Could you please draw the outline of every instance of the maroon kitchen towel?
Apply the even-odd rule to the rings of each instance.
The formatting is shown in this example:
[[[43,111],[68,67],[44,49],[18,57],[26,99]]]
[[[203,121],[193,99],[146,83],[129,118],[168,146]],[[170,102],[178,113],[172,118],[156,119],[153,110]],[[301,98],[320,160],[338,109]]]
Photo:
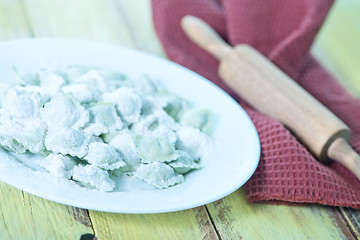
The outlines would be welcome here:
[[[274,0],[270,1],[252,0],[173,0],[169,1],[157,0],[152,0],[153,19],[156,31],[169,58],[174,61],[202,75],[223,89],[235,98],[245,109],[252,119],[259,134],[261,145],[261,157],[259,165],[254,174],[244,186],[248,201],[253,202],[266,202],[295,204],[314,203],[337,206],[360,208],[360,182],[351,172],[341,165],[335,162],[325,165],[317,162],[304,146],[280,123],[252,109],[230,90],[220,79],[217,73],[218,61],[189,40],[182,31],[180,25],[180,19],[185,15],[194,15],[206,21],[227,41],[233,46],[242,43],[246,43],[256,48],[296,81],[305,89],[343,120],[352,130],[351,146],[358,152],[360,151],[360,101],[349,95],[337,81],[322,68],[309,52],[310,47],[326,16],[332,4],[333,0]]]

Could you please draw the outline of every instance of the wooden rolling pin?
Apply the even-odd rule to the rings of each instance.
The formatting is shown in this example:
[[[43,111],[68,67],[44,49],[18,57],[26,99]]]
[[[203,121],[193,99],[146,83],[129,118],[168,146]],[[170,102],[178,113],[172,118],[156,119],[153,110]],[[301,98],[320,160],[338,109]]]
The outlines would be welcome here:
[[[185,16],[181,22],[182,27],[188,37],[204,49],[220,60],[219,73],[220,77],[238,94],[256,109],[261,112],[276,119],[281,122],[295,134],[299,139],[312,153],[319,161],[324,162],[331,160],[335,160],[341,163],[350,170],[360,179],[360,156],[349,146],[350,130],[346,125],[324,106],[270,61],[253,48],[245,44],[241,44],[233,48],[223,41],[217,33],[208,25],[203,21],[198,18],[191,16]]]

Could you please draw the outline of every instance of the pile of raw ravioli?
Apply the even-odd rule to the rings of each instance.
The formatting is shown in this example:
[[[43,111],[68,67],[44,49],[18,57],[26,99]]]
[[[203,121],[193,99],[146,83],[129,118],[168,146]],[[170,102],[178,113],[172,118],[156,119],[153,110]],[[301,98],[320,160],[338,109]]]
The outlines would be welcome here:
[[[14,85],[0,85],[0,146],[7,150],[20,154],[27,152],[43,155],[34,163],[57,177],[74,181],[85,187],[94,188],[104,191],[113,191],[116,187],[114,178],[126,174],[140,179],[158,188],[166,188],[184,181],[184,174],[194,169],[200,169],[199,161],[204,153],[211,144],[211,138],[205,133],[210,130],[212,117],[209,110],[193,108],[189,102],[170,93],[157,85],[146,76],[130,79],[121,73],[102,69],[82,66],[70,66],[62,70],[43,69],[35,73],[22,72],[14,68]]]

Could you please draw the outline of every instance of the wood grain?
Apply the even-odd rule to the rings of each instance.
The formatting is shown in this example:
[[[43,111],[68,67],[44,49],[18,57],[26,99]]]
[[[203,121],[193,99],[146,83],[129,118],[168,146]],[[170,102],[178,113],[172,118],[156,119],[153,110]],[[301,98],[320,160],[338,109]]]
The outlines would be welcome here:
[[[86,211],[46,200],[23,192],[10,186],[0,182],[0,239],[35,239],[39,240],[44,239],[80,239],[80,236],[85,233],[93,233],[89,219]]]
[[[87,211],[59,204],[25,193],[6,184],[0,182],[0,239],[76,239],[80,239],[80,236],[85,233],[93,233]],[[28,21],[28,16],[21,1],[15,0],[14,1],[0,0],[0,39],[5,40],[15,38],[32,37],[32,31]]]
[[[174,213],[149,215],[137,215],[115,214],[91,211],[89,219],[86,210],[69,207],[27,194],[0,182],[0,239],[79,239],[81,234],[94,233],[90,225],[92,221],[98,239],[175,239],[216,239],[217,236],[206,210],[202,207]],[[0,0],[0,40],[32,36],[46,36],[90,39],[135,47],[164,57],[162,49],[154,33],[153,28],[149,29],[151,13],[149,0],[140,1],[124,0],[24,0],[25,5],[19,0]],[[319,206],[293,207],[246,203],[244,193],[240,190],[227,197],[207,206],[220,237],[224,239],[300,239],[352,239],[354,235],[360,238],[360,211],[341,209],[341,216],[336,209]],[[335,60],[327,59],[331,66],[340,66],[341,74],[349,79],[358,74],[358,68],[354,61],[359,55],[354,54],[354,49],[358,49],[358,41],[347,42],[347,46],[335,47],[341,39],[334,35],[344,34],[345,29],[330,33],[332,26],[328,24],[323,31],[328,36],[321,39],[321,46],[326,45],[326,51],[335,53],[329,55],[338,58]],[[349,18],[356,17],[359,10],[353,9]],[[347,21],[347,26],[358,26],[356,21]],[[348,48],[346,56],[340,53],[344,47]],[[346,5],[348,1],[338,1],[336,6],[342,4]],[[355,81],[345,80],[351,84],[360,85]],[[351,59],[342,64],[341,58]],[[347,14],[340,14],[336,21],[345,16]],[[327,45],[330,41],[333,45]]]
[[[357,96],[360,96],[360,73],[359,69],[360,57],[360,49],[359,45],[360,37],[360,21],[359,17],[360,9],[360,1],[356,0],[346,0],[342,1],[336,1],[325,23],[316,40],[314,52],[327,69],[337,77],[346,87],[348,91]]]
[[[360,239],[360,211],[358,210],[353,209],[349,208],[343,208],[341,207],[339,208],[350,230],[357,239]]]
[[[14,0],[10,1],[6,0],[0,0],[0,40],[6,40],[16,38],[22,38],[31,36],[31,29],[29,24],[27,20],[27,16],[22,3],[21,0]]]
[[[118,214],[90,211],[90,215],[96,235],[99,239],[135,239],[157,239],[168,240],[197,239],[218,239],[215,231],[204,207],[196,208],[178,212],[158,214]]]
[[[155,37],[154,29],[148,27],[151,25],[149,0],[146,5],[138,4],[134,5],[129,1],[120,2],[112,1],[93,1],[90,3],[86,0],[66,1],[26,0],[26,4],[33,27],[35,36],[75,37],[101,41],[112,42],[123,46],[134,47],[147,51],[154,54],[162,55],[160,44]],[[176,236],[183,240],[184,235],[188,239],[216,239],[216,234],[210,222],[205,207],[195,209],[177,213],[162,214],[156,215],[134,215],[116,214],[93,211],[89,211],[89,213],[96,237],[100,239],[172,239]],[[33,7],[41,4],[40,8]],[[110,35],[108,34],[112,32],[118,33]]]
[[[336,208],[325,207],[321,206],[285,206],[265,204],[248,204],[245,199],[245,193],[240,189],[227,197],[206,206],[219,234],[222,239],[352,239],[353,236],[340,216]]]
[[[359,19],[360,5],[360,1],[356,0],[346,0],[344,1],[336,1],[330,13],[328,18],[318,36],[316,40],[313,52],[320,61],[347,89],[351,93],[356,97],[360,97],[360,72],[359,68],[360,58],[360,49],[359,45],[360,39],[360,23]],[[340,208],[340,212],[342,213],[344,219],[354,235],[358,239],[360,239],[360,210],[358,210],[347,208]]]
[[[122,15],[118,13],[116,4],[111,0],[50,0],[24,0],[26,8],[29,14],[29,20],[33,28],[34,35],[37,37],[55,37],[85,39],[119,44],[124,46],[131,47],[135,46]]]
[[[141,50],[158,56],[165,57],[165,53],[155,31],[152,19],[151,6],[151,0],[142,0],[140,5],[139,1],[129,0],[115,0],[118,7],[118,11],[123,17],[128,26],[129,31],[132,38],[136,47]]]

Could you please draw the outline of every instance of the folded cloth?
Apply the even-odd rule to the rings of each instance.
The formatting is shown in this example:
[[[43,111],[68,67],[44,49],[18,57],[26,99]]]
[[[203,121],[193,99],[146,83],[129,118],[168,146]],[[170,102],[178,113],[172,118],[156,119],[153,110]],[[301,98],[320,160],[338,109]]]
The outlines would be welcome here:
[[[244,186],[248,201],[253,202],[263,202],[297,204],[315,203],[327,205],[360,208],[360,181],[347,169],[337,162],[333,162],[327,165],[320,164],[297,139],[280,123],[254,110],[231,91],[220,79],[217,73],[218,61],[189,40],[181,30],[180,21],[184,15],[194,15],[206,21],[227,41],[232,45],[247,43],[257,49],[296,81],[305,89],[343,120],[350,128],[352,132],[351,145],[358,153],[360,149],[360,101],[351,97],[333,77],[327,73],[309,53],[310,47],[332,4],[332,0],[274,0],[270,1],[250,0],[173,0],[169,1],[157,0],[152,0],[153,19],[156,31],[169,58],[174,61],[202,75],[223,89],[235,98],[245,109],[253,121],[259,134],[261,145],[261,156],[259,165],[254,174]]]

